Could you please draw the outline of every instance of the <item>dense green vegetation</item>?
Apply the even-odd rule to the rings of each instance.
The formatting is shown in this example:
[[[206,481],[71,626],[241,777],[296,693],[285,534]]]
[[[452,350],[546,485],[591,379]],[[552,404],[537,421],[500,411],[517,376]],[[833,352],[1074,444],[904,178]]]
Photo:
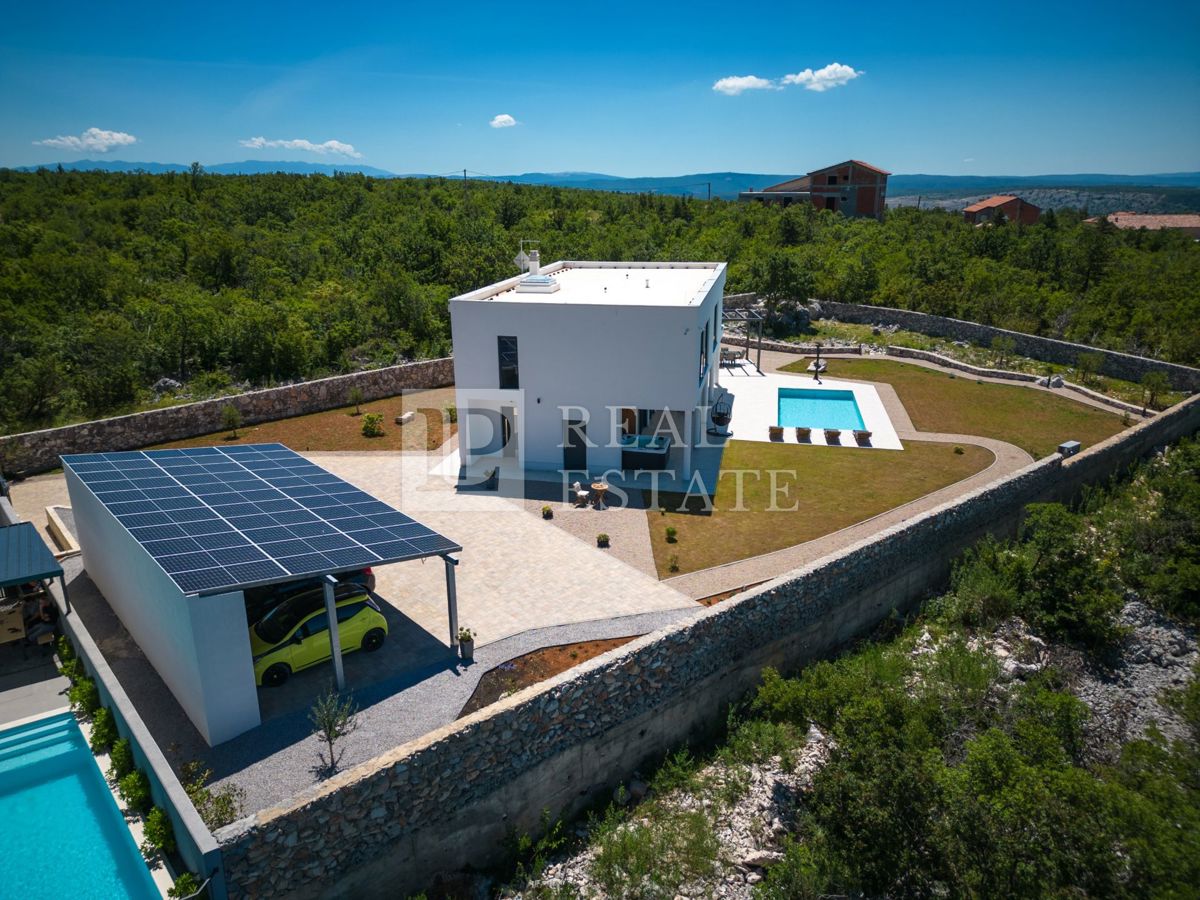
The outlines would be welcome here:
[[[985,542],[959,560],[949,590],[891,638],[869,642],[839,658],[810,666],[793,679],[769,670],[747,709],[732,715],[729,736],[706,762],[681,751],[665,761],[651,781],[650,798],[630,810],[618,802],[592,821],[587,877],[608,896],[665,897],[714,875],[715,831],[752,782],[752,767],[794,771],[812,725],[825,735],[829,755],[800,796],[778,861],[755,891],[765,900],[826,897],[1192,897],[1200,880],[1200,682],[1194,677],[1159,698],[1183,723],[1184,734],[1170,740],[1152,726],[1145,735],[1120,743],[1121,733],[1093,726],[1091,709],[1072,693],[1084,659],[1099,668],[1115,663],[1121,651],[1120,596],[1132,587],[1148,604],[1195,622],[1200,615],[1197,525],[1200,521],[1200,444],[1193,440],[1140,467],[1129,480],[1094,492],[1076,512],[1052,503],[1031,506],[1018,540]],[[1003,631],[1016,615],[1051,644],[1047,666],[1019,678],[1006,677],[987,643],[1003,633],[1014,658],[1026,654],[1032,637],[1020,629]],[[571,885],[539,886],[525,896],[578,897]]]
[[[240,382],[263,384],[448,352],[447,297],[513,273],[511,261],[520,238],[540,238],[543,258],[728,260],[729,289],[894,304],[1194,363],[1200,360],[1200,332],[1189,326],[1200,318],[1200,248],[1179,234],[1123,232],[1083,225],[1076,214],[1049,216],[1040,226],[973,229],[952,214],[906,209],[890,213],[885,223],[846,219],[807,207],[789,208],[488,183],[289,175],[215,176],[198,171],[161,175],[0,170],[0,426],[8,431],[123,410],[150,401],[149,387],[165,375],[187,383],[191,396],[209,396]]]

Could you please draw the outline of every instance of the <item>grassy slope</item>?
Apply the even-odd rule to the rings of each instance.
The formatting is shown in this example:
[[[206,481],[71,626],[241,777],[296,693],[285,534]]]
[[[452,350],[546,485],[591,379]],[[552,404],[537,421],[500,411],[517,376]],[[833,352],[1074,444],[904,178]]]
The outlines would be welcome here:
[[[655,560],[660,577],[694,571],[803,543],[871,517],[967,477],[990,465],[994,456],[984,448],[966,445],[962,454],[956,454],[952,445],[912,441],[903,452],[733,441],[726,448],[721,471],[749,470],[763,473],[760,477],[744,476],[743,510],[737,510],[735,477],[722,474],[711,516],[673,511],[679,504],[663,498],[669,512],[647,511]],[[792,470],[796,475],[779,475],[776,482],[789,490],[776,496],[776,510],[772,512],[769,470]],[[678,529],[676,544],[665,541],[666,526]],[[670,557],[678,556],[679,572],[669,572]],[[797,502],[796,511],[784,511]]]
[[[379,413],[383,415],[384,436],[369,439],[361,434],[363,417],[351,415],[353,408],[343,408],[278,420],[240,428],[236,440],[230,439],[227,431],[156,445],[160,448],[279,442],[298,452],[312,451],[381,450],[389,451],[434,449],[442,444],[448,427],[434,419],[432,434],[427,426],[429,419],[418,410],[429,409],[441,413],[444,407],[455,404],[455,392],[453,387],[414,392],[361,404],[362,413]],[[402,427],[394,423],[395,416],[407,411],[417,411],[414,422]]]
[[[1047,391],[1015,386],[978,382],[966,375],[952,375],[892,360],[864,359],[834,359],[829,361],[828,376],[887,383],[893,386],[917,429],[923,431],[979,435],[1009,442],[1040,458],[1052,453],[1063,440],[1078,439],[1086,448],[1122,430],[1122,417]],[[785,367],[784,371],[803,372],[809,360],[800,360]]]

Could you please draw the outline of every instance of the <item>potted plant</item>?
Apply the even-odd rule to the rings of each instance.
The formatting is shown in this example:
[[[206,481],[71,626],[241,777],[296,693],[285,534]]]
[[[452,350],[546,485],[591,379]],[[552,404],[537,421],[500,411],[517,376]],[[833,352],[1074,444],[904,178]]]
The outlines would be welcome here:
[[[553,518],[553,510],[551,506],[547,505],[543,505],[541,509],[542,517],[548,520]]]
[[[597,535],[597,546],[601,548],[608,548],[610,544],[610,539],[608,534],[602,532]]]
[[[459,628],[458,635],[459,646],[461,658],[466,661],[472,661],[474,649],[474,634],[470,628]]]

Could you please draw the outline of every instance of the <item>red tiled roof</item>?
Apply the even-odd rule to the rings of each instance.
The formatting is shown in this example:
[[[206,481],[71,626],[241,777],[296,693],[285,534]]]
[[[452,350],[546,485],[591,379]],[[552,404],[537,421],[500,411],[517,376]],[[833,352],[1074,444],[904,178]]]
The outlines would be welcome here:
[[[1107,216],[1109,222],[1118,228],[1129,229],[1145,228],[1149,230],[1155,230],[1175,228],[1200,228],[1200,214],[1142,214],[1125,211],[1112,213]],[[1091,223],[1098,222],[1101,217],[1092,217],[1085,221]]]
[[[810,175],[822,173],[827,171],[849,165],[854,165],[862,167],[878,174],[886,175],[890,175],[891,173],[859,160],[848,160],[814,170],[809,173]]]
[[[1000,206],[1020,198],[1008,195],[997,195],[985,200],[979,201],[966,207],[964,212],[977,212],[986,209]]]
[[[879,174],[888,175],[892,174],[892,173],[859,160],[850,160],[856,165],[875,172]]]

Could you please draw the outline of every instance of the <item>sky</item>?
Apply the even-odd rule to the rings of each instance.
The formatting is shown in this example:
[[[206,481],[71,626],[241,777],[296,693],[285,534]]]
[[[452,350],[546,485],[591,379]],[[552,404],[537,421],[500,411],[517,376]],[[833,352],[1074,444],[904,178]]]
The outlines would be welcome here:
[[[481,174],[586,171],[628,176],[724,171],[789,174],[856,157],[896,173],[1019,175],[1094,172],[1137,174],[1200,170],[1200,3],[1075,2],[778,4],[662,0],[517,6],[494,3],[340,5],[297,0],[288,4],[59,3],[50,14],[36,4],[13,4],[0,31],[0,167],[92,158],[210,164],[247,159],[358,163],[401,173],[443,174],[464,169]]]

